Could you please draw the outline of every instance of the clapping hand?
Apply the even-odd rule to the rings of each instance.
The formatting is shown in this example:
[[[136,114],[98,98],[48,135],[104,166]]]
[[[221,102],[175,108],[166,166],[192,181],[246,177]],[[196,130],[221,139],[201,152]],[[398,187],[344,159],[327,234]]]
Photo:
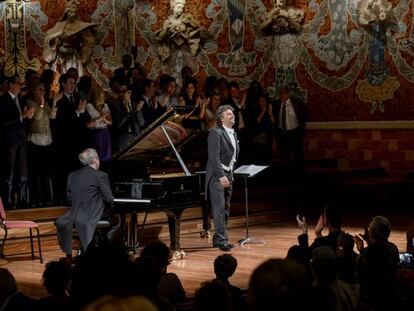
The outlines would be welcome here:
[[[369,237],[369,231],[367,227],[364,228],[364,232],[363,234],[355,235],[354,237],[354,241],[357,248],[360,253],[364,248],[364,240],[367,244],[368,243]]]
[[[81,99],[79,102],[77,109],[78,112],[81,113],[85,112],[85,108],[87,103],[87,100],[85,99]]]
[[[268,113],[271,117],[273,114],[273,105],[270,103],[268,106]]]
[[[317,224],[315,228],[315,234],[317,237],[321,237],[322,236],[322,232],[324,228],[324,219],[323,215],[320,215],[319,219],[318,220]]]
[[[246,100],[247,94],[244,94],[240,103],[241,109],[247,108],[246,107]]]
[[[298,227],[302,229],[303,234],[307,234],[308,225],[307,224],[306,220],[304,216],[301,219],[300,215],[297,215],[296,218],[298,225]]]
[[[364,241],[361,236],[363,235],[355,235],[354,237],[354,241],[357,248],[360,253],[364,248]]]
[[[33,106],[27,105],[29,106],[25,106],[22,114],[22,118],[32,119],[34,115],[35,110]]]
[[[141,111],[141,109],[142,109],[144,105],[144,101],[142,99],[140,102],[139,100],[136,106],[136,111]]]
[[[156,96],[154,96],[151,101],[152,101],[152,106],[154,107],[152,107],[154,110],[158,108],[158,101]]]
[[[63,97],[63,92],[59,92],[61,93],[56,93],[53,98],[53,106],[55,107],[57,102]]]

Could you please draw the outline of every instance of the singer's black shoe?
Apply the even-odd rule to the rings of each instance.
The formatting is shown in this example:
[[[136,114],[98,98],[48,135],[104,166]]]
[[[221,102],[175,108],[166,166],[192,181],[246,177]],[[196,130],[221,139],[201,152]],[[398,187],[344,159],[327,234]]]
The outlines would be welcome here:
[[[226,251],[226,252],[231,250],[234,246],[234,245],[227,243],[225,244],[220,245],[216,246],[221,250],[224,251]]]

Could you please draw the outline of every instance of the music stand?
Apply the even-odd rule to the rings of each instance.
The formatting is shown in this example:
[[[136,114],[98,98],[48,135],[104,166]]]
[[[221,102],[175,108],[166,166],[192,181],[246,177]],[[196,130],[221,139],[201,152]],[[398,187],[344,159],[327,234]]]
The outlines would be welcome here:
[[[247,183],[248,178],[252,178],[265,169],[269,166],[248,165],[244,165],[237,168],[234,172],[234,177],[240,177],[244,179],[245,193],[245,208],[246,218],[245,227],[246,237],[237,242],[242,246],[245,244],[265,244],[265,241],[254,238],[249,236],[249,222],[248,199],[248,181]]]

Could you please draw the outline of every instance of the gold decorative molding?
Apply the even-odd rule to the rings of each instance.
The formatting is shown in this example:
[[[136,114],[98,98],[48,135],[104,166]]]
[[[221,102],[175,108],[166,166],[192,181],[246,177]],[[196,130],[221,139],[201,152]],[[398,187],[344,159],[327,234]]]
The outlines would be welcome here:
[[[307,122],[306,130],[375,130],[396,129],[394,130],[403,129],[414,129],[414,121],[409,121],[355,121],[333,122]]]

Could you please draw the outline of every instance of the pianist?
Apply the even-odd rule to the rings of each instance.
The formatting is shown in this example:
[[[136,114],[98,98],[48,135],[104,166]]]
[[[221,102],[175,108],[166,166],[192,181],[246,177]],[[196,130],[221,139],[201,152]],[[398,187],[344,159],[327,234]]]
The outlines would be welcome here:
[[[216,114],[217,127],[210,130],[208,137],[208,161],[206,169],[206,195],[210,198],[212,212],[215,226],[215,232],[213,240],[213,246],[225,251],[230,251],[233,245],[228,243],[227,226],[230,210],[230,201],[232,192],[233,178],[233,171],[239,152],[239,147],[236,133],[234,131],[235,118],[232,107],[228,105],[218,106]]]
[[[67,185],[67,194],[68,198],[71,202],[71,207],[69,211],[54,222],[57,228],[57,236],[60,247],[66,254],[67,258],[71,260],[72,248],[72,231],[74,226],[78,231],[82,249],[86,251],[88,246],[91,242],[97,225],[100,220],[105,220],[109,221],[109,227],[106,236],[111,241],[119,228],[119,224],[112,212],[112,207],[113,197],[108,177],[106,173],[99,171],[100,161],[97,153],[95,149],[89,148],[79,154],[79,159],[84,167],[71,173],[68,178]]]

